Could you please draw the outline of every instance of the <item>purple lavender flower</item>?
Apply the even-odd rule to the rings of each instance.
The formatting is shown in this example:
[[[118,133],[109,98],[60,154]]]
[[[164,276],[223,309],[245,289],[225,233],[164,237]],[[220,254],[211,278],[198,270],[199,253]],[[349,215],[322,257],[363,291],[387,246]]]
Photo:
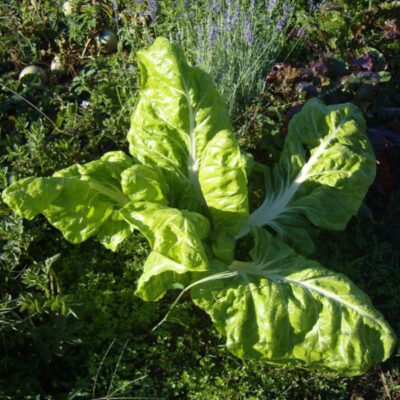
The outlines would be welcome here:
[[[229,8],[227,8],[224,10],[223,21],[223,25],[226,30],[229,31],[233,28],[232,27],[230,23]]]
[[[227,6],[224,10],[223,23],[224,28],[228,31],[232,31],[237,23],[238,23],[240,10],[238,6],[237,6],[235,10],[233,8],[234,0],[228,0],[227,2]]]
[[[326,3],[326,0],[308,0],[307,3],[308,10],[311,12],[315,12],[319,11],[319,10],[324,3]]]
[[[220,2],[216,1],[212,1],[211,3],[209,2],[211,10],[212,10],[212,12],[218,13],[220,12],[222,7],[223,7],[223,4]]]
[[[154,41],[154,40],[152,36],[147,32],[149,31],[146,31],[146,34],[147,40],[151,45]]]
[[[251,32],[247,32],[245,35],[245,37],[246,41],[250,44],[252,44],[253,40],[253,34]]]
[[[147,2],[149,13],[150,16],[153,21],[154,22],[159,16],[157,13],[159,5],[158,4],[157,0],[147,0]]]
[[[190,0],[185,0],[185,5],[186,7],[190,7]]]
[[[247,12],[245,15],[245,27],[250,27],[251,29],[252,24],[250,20],[249,22],[249,15]]]
[[[116,10],[114,11],[118,10],[118,4],[116,0],[112,0],[112,6],[113,10]]]
[[[240,9],[239,5],[236,5],[233,16],[231,20],[232,24],[235,25],[239,22],[240,10]]]
[[[280,19],[277,23],[276,28],[279,32],[280,31],[286,27],[287,22],[288,18],[293,10],[293,6],[289,6],[284,0],[283,4],[284,8],[282,17]]]
[[[213,80],[217,83],[219,83],[221,79],[224,75],[227,70],[227,65],[225,64],[223,65],[222,65],[215,79]]]
[[[268,11],[271,13],[273,12],[277,4],[277,1],[279,0],[265,0],[265,3]]]
[[[227,8],[226,6],[225,11],[230,17],[232,14],[234,2],[234,0],[227,0],[226,2]]]
[[[286,2],[286,1],[283,2],[284,8],[284,14],[288,15],[287,16],[292,12],[293,8],[293,6],[291,5],[289,6]]]
[[[194,27],[197,33],[198,44],[199,42],[200,44],[203,40],[204,32],[203,25],[199,24],[195,24]]]
[[[218,28],[216,24],[211,24],[208,36],[208,42],[209,46],[213,46],[215,40],[219,35],[219,33]]]
[[[222,71],[221,73],[220,71],[214,80],[216,84],[217,83],[218,83],[223,75]]]
[[[244,36],[246,40],[249,44],[251,44],[253,40],[252,27],[252,23],[249,19],[249,17],[248,13],[246,13],[244,22],[245,34]]]
[[[281,31],[286,25],[286,19],[282,17],[282,18],[279,19],[276,25],[276,29],[277,31]]]

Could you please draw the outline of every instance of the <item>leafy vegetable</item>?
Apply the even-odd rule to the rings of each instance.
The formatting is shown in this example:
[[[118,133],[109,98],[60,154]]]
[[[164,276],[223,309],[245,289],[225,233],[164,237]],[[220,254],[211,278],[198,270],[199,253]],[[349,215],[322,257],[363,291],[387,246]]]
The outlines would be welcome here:
[[[128,136],[133,159],[121,152],[106,153],[100,160],[83,165],[75,165],[46,178],[27,178],[13,184],[3,192],[3,200],[18,213],[30,219],[40,212],[71,241],[77,243],[95,236],[107,247],[113,250],[136,229],[148,239],[152,250],[146,262],[135,293],[146,301],[156,301],[172,288],[190,289],[195,303],[209,313],[218,330],[227,336],[227,347],[240,358],[256,358],[272,363],[335,371],[347,375],[361,374],[372,365],[388,358],[394,346],[395,335],[380,313],[374,309],[368,297],[347,278],[297,254],[295,248],[304,253],[312,251],[313,244],[308,232],[312,225],[325,229],[342,230],[357,211],[375,174],[374,157],[366,135],[363,118],[355,106],[348,104],[327,107],[319,100],[309,101],[290,123],[288,135],[278,166],[266,172],[266,196],[262,206],[249,215],[245,162],[231,129],[224,100],[219,96],[210,77],[202,71],[187,64],[179,46],[159,37],[153,45],[138,54],[142,77],[142,86]],[[236,241],[249,233],[255,237],[255,247],[250,251],[251,261],[234,260]],[[265,224],[276,233],[276,237],[262,228]],[[261,165],[253,164],[261,171],[266,171]]]
[[[176,283],[188,283],[188,277],[181,274],[191,271],[205,271],[208,266],[208,260],[202,242],[209,234],[210,228],[208,219],[197,213],[162,206],[158,204],[141,202],[137,205],[132,203],[120,210],[120,214],[132,227],[140,230],[147,238],[153,251],[145,263],[144,272],[139,281],[136,293],[145,300],[157,300],[163,296],[167,290]]]
[[[393,332],[381,314],[373,308],[370,299],[345,276],[326,269],[317,263],[297,254],[288,246],[264,230],[258,227],[251,230],[255,237],[255,246],[251,252],[252,262],[234,261],[227,269],[238,272],[235,278],[216,280],[194,287],[191,292],[194,302],[209,313],[218,330],[227,337],[227,347],[236,355],[242,358],[254,358],[264,360],[274,364],[293,365],[314,369],[327,368],[350,376],[363,373],[374,364],[390,356],[395,344]],[[227,266],[218,262],[216,270],[225,270]]]
[[[20,215],[30,220],[40,213],[44,215],[52,225],[61,231],[66,239],[74,243],[79,243],[93,236],[105,225],[116,208],[120,208],[129,203],[129,192],[121,186],[120,179],[121,173],[132,165],[132,160],[122,152],[118,151],[105,154],[100,160],[83,165],[78,164],[56,173],[51,177],[22,179],[9,187],[3,192],[2,196],[5,202]]]
[[[170,44],[165,38],[158,38],[152,46],[138,53],[138,60],[142,75],[142,82],[139,99],[131,120],[131,126],[128,136],[131,154],[144,165],[156,166],[161,169],[170,188],[168,196],[171,205],[199,212],[202,202],[207,204],[215,224],[235,232],[241,226],[248,215],[247,184],[244,166],[237,143],[232,132],[225,101],[219,96],[210,76],[199,69],[189,66],[185,61],[181,48],[176,44]]]
[[[270,226],[283,239],[289,237],[299,248],[305,242],[301,237],[307,234],[303,230],[298,228],[299,215],[305,215],[315,226],[332,230],[343,230],[351,217],[357,212],[366,193],[375,176],[375,158],[370,144],[365,134],[365,125],[362,115],[355,106],[349,104],[326,106],[319,100],[315,99],[308,102],[300,113],[291,120],[287,137],[278,165],[270,173],[266,181],[267,194],[262,205],[252,213],[247,223],[238,236],[239,237],[248,232],[250,226]]]

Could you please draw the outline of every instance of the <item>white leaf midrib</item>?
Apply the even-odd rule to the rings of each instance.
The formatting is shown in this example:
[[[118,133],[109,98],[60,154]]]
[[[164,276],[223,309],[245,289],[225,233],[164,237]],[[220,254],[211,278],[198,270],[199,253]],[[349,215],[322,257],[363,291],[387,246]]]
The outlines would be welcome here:
[[[306,282],[293,279],[287,277],[276,273],[278,271],[265,272],[265,271],[236,268],[236,270],[242,278],[246,286],[249,282],[247,275],[259,276],[274,282],[284,282],[301,287],[304,291],[310,295],[313,300],[315,299],[312,293],[316,293],[337,303],[340,307],[344,306],[353,310],[360,316],[369,320],[380,327],[380,328],[386,332],[390,332],[386,325],[381,321],[368,314],[359,307],[350,302],[345,300],[340,296],[328,291]],[[323,278],[314,277],[314,280]],[[242,276],[245,275],[246,279]]]
[[[123,193],[121,189],[116,187],[113,185],[101,182],[89,176],[81,176],[81,179],[77,179],[87,183],[90,188],[108,197],[113,200],[121,207],[123,207],[130,202],[129,198]],[[77,178],[72,178],[73,180]],[[72,179],[68,178],[66,179]]]
[[[189,148],[188,159],[188,164],[189,180],[195,185],[197,185],[200,156],[197,153],[196,144],[196,130],[201,124],[196,127],[196,120],[197,114],[207,94],[207,90],[205,90],[203,95],[194,109],[190,97],[190,91],[185,79],[183,79],[184,95],[187,102],[188,109],[189,113],[189,130],[188,135],[189,141],[188,150]]]
[[[189,115],[189,132],[186,132],[177,127],[166,119],[157,114],[164,122],[181,133],[188,135],[188,150],[187,161],[189,180],[194,186],[197,186],[200,155],[197,154],[196,145],[196,128],[198,129],[205,121],[203,121],[196,127],[196,116],[203,102],[207,95],[208,87],[204,89],[204,93],[194,109],[191,101],[189,85],[187,83],[184,77],[182,75],[182,82],[183,90],[174,87],[158,76],[154,77],[159,80],[173,92],[184,97],[186,99]]]
[[[246,225],[236,237],[237,239],[248,233],[250,226],[260,226],[269,225],[274,220],[287,211],[288,205],[293,198],[302,183],[310,177],[309,172],[332,141],[337,135],[338,132],[343,126],[345,122],[342,118],[339,124],[327,138],[321,142],[317,149],[299,171],[294,180],[276,195],[272,193],[269,197],[267,194],[262,204],[262,205],[251,214]]]

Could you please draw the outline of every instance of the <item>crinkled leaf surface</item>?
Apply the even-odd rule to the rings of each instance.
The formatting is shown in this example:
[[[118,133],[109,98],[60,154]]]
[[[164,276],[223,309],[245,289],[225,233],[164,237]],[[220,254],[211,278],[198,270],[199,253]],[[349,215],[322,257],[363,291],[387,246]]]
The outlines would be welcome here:
[[[236,234],[246,221],[248,217],[248,203],[247,180],[245,170],[245,163],[233,135],[226,131],[219,131],[208,143],[203,152],[200,166],[199,177],[201,189],[214,222],[217,231],[222,229],[233,235]]]
[[[214,257],[226,263],[226,264],[230,264],[234,259],[235,246],[236,242],[234,238],[224,230],[220,230],[216,235],[212,241],[211,247]]]
[[[266,196],[262,205],[251,214],[247,225],[241,232],[238,237],[248,232],[250,226],[269,226],[275,230],[281,238],[287,238],[301,246],[301,238],[304,232],[297,232],[302,226],[300,219],[303,215],[316,226],[331,230],[343,230],[350,218],[357,212],[366,193],[375,176],[375,159],[373,151],[365,132],[365,122],[359,109],[350,103],[339,105],[326,106],[321,100],[315,99],[308,102],[298,114],[291,120],[283,151],[278,166],[268,174],[266,181]]]
[[[152,203],[144,202],[140,203],[131,203],[118,211],[132,227],[141,231],[149,241],[152,251],[144,266],[144,272],[139,280],[136,294],[145,300],[157,300],[163,296],[168,289],[172,288],[177,284],[186,284],[189,278],[185,273],[192,272],[205,271],[208,267],[208,261],[205,249],[202,241],[209,235],[210,225],[209,220],[196,212],[184,211]]]
[[[251,253],[253,262],[233,262],[228,269],[238,272],[235,278],[216,280],[194,287],[191,292],[194,302],[209,313],[218,330],[227,337],[227,346],[237,357],[258,359],[280,365],[292,365],[307,368],[332,370],[344,375],[355,375],[364,373],[369,367],[388,358],[393,350],[395,342],[395,335],[379,311],[374,308],[368,296],[359,289],[346,276],[325,269],[315,261],[309,260],[297,254],[288,246],[261,228],[252,228],[255,235],[255,246]],[[220,262],[219,270],[223,269]]]
[[[114,209],[113,213],[111,215],[107,220],[100,228],[97,234],[97,238],[106,248],[111,250],[116,251],[119,244],[131,235],[133,230],[130,225],[126,222],[118,211],[118,209]]]
[[[52,225],[61,231],[66,239],[74,243],[79,243],[96,234],[107,221],[115,209],[122,207],[129,202],[129,198],[123,193],[120,183],[120,176],[123,171],[132,165],[132,159],[120,151],[105,154],[101,159],[82,165],[77,164],[56,173],[52,177],[36,178],[32,177],[20,180],[7,188],[2,195],[4,201],[15,211],[26,218],[31,219],[40,213],[44,215]]]
[[[153,250],[149,255],[144,265],[144,270],[138,281],[135,295],[136,295],[146,301],[156,301],[163,297],[169,289],[182,289],[190,283],[192,279],[191,268],[186,266],[179,262],[175,262],[170,258],[163,255]]]
[[[123,171],[121,175],[121,186],[123,191],[132,202],[140,202],[144,201],[166,205],[168,204],[166,194],[169,190],[168,186],[163,178],[162,174],[159,172],[158,168],[141,165],[135,165]]]
[[[157,168],[153,168],[141,165],[133,165],[122,172],[120,177],[122,190],[124,194],[128,197],[131,202],[141,202],[146,201],[165,205],[167,202],[165,195],[168,191],[168,187],[164,181],[163,177]],[[98,232],[97,237],[104,246],[115,251],[118,245],[132,233],[133,228],[125,220],[118,211],[120,209],[115,209],[113,213],[107,221]]]
[[[128,136],[131,154],[143,164],[160,167],[169,187],[169,202],[172,206],[198,212],[202,203],[206,202],[216,225],[234,230],[242,224],[248,213],[246,178],[243,161],[237,143],[232,132],[225,101],[219,96],[210,76],[204,72],[187,64],[180,46],[169,42],[164,38],[157,38],[152,46],[137,53],[142,77],[139,99],[131,119],[131,126]]]

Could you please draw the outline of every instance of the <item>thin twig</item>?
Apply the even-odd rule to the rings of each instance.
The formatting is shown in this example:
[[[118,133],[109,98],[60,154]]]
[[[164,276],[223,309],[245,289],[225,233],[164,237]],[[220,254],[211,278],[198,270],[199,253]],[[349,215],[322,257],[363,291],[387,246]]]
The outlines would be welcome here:
[[[292,389],[293,385],[289,385],[283,392],[279,394],[278,398],[282,396],[288,392]]]
[[[120,387],[114,391],[109,395],[112,397],[114,397],[116,393],[126,388],[126,387],[146,378],[148,376],[147,374],[143,376],[135,379],[124,384]]]
[[[128,338],[125,342],[119,357],[115,368],[112,376],[111,379],[107,394],[107,398],[110,394],[113,383],[113,381],[119,367],[123,354],[128,343],[129,339]]]
[[[92,396],[95,397],[95,391],[98,377],[102,366],[106,358],[114,343],[116,339],[114,338],[106,351],[101,361],[98,369],[96,375],[93,386],[92,392]]]
[[[83,59],[85,55],[87,49],[89,45],[93,38],[91,36],[86,42],[83,50],[81,55],[81,59]]]
[[[28,104],[41,114],[44,117],[53,125],[54,129],[60,132],[61,132],[56,125],[54,121],[49,118],[51,117],[49,117],[36,106],[31,102],[16,92],[10,88],[1,83],[0,82],[1,87],[9,91],[22,100]]]
[[[214,274],[198,280],[188,286],[182,290],[170,307],[168,311],[164,317],[157,325],[152,328],[150,332],[154,332],[156,330],[165,322],[166,322],[170,314],[177,304],[181,298],[187,291],[196,286],[200,284],[215,280],[221,279],[225,279],[235,277],[238,275],[237,271],[225,271],[225,272]]]
[[[386,395],[389,400],[392,400],[392,398],[389,387],[388,386],[386,378],[383,371],[381,367],[379,367],[380,371],[380,375],[384,390]]]

